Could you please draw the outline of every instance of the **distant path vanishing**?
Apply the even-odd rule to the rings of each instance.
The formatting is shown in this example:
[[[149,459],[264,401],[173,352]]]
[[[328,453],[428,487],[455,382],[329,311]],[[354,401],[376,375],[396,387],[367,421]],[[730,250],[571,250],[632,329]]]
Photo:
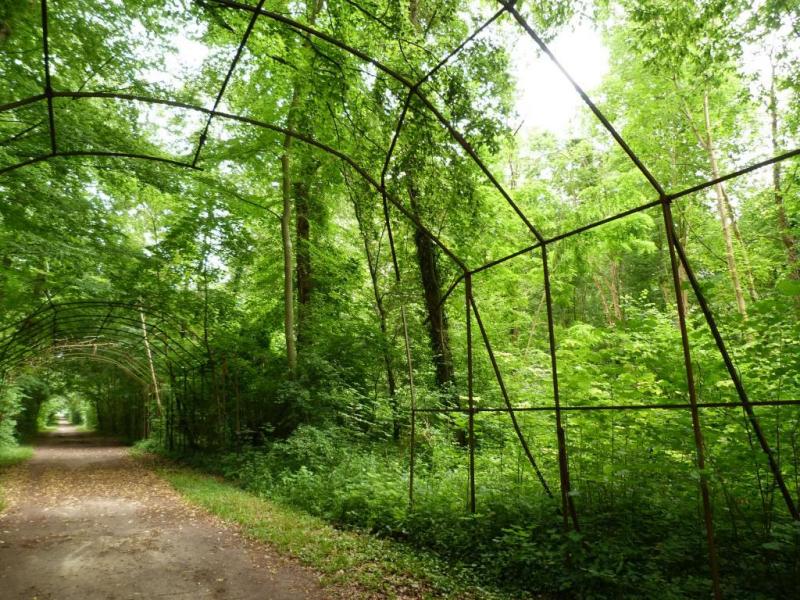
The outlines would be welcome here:
[[[8,508],[0,516],[0,597],[4,600],[59,600],[200,599],[273,600],[318,599],[331,597],[320,586],[316,574],[278,555],[274,550],[243,538],[234,528],[185,503],[168,484],[128,455],[128,449],[111,440],[78,431],[73,427],[61,424],[56,432],[42,436],[31,460],[10,470],[5,481]]]

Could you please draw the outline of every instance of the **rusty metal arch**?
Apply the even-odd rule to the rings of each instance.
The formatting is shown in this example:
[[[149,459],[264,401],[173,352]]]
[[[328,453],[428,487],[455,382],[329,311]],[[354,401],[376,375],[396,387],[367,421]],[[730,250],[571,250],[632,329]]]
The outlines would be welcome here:
[[[181,325],[168,315],[138,304],[121,301],[84,300],[44,304],[27,316],[0,328],[0,371],[7,371],[43,348],[56,346],[63,341],[76,341],[86,344],[88,340],[94,340],[98,343],[113,342],[121,347],[149,349],[165,364],[185,372],[198,368],[207,358],[204,350],[193,337],[184,335],[182,340],[178,338],[167,328],[177,326],[181,332],[185,332]],[[142,324],[145,316],[152,317],[146,328],[149,333],[145,335]]]
[[[54,356],[52,349],[44,349],[43,351],[26,359],[25,364],[32,366],[37,366],[42,364],[46,364],[60,360],[79,360],[110,365],[122,371],[130,378],[142,386],[142,388],[147,388],[150,384],[145,376],[132,368],[121,360],[111,356],[73,352],[69,352],[65,353],[61,356]]]

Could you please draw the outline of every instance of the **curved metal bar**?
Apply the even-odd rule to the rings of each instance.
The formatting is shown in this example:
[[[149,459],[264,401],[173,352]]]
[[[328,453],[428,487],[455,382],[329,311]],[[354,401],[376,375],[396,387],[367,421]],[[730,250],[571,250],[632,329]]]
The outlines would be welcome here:
[[[167,312],[153,308],[143,304],[121,300],[108,300],[88,299],[86,300],[72,300],[57,302],[43,302],[40,306],[25,317],[1,327],[0,331],[21,325],[40,315],[53,309],[64,310],[70,310],[76,307],[85,307],[83,306],[110,308],[123,308],[142,313],[149,317],[165,321],[176,326],[184,327],[183,323],[176,320],[174,316]],[[197,335],[193,334],[191,341],[196,347],[201,348],[201,344]]]
[[[6,112],[12,110],[32,104],[40,101],[46,99],[46,96],[43,94],[39,94],[23,99],[0,105],[0,113]]]
[[[130,377],[141,384],[145,387],[148,385],[146,379],[142,379],[142,377],[130,370],[129,367],[110,357],[92,356],[82,356],[75,354],[68,354],[63,356],[64,359],[71,360],[82,359],[105,363],[113,365],[119,368]],[[37,354],[36,358],[43,362],[56,360],[56,357],[45,357]],[[39,361],[29,361],[30,364]]]
[[[24,357],[30,348],[37,348],[50,345],[56,346],[60,343],[74,341],[78,341],[85,338],[79,338],[67,336],[61,339],[49,338],[45,336],[28,339],[27,344],[18,348],[13,352],[8,354],[0,361],[0,365],[7,368]],[[133,343],[124,343],[119,339],[108,338],[107,340],[125,348],[136,349],[137,345]],[[78,328],[74,333],[78,335],[90,334],[91,330],[82,328]],[[175,362],[165,355],[165,360],[170,363]],[[177,366],[183,367],[183,364],[177,362]],[[101,342],[98,347],[103,344]]]
[[[46,310],[38,312],[35,316],[24,319],[16,323],[17,331],[23,333],[22,328],[25,327],[24,333],[28,333],[43,325],[48,325],[44,321],[47,317],[47,313],[54,313],[58,310],[62,321],[70,322],[75,320],[94,319],[102,317],[107,320],[113,317],[119,321],[133,324],[138,331],[140,325],[140,320],[123,315],[94,315],[82,313],[74,314],[74,310],[85,308],[85,305],[74,303],[60,304],[56,303],[49,306]],[[161,342],[165,344],[168,342],[173,344],[189,358],[196,358],[181,342],[172,336],[160,326],[160,321],[149,325],[157,333],[164,338]],[[14,340],[17,332],[5,337],[3,345],[0,349],[0,353]],[[140,311],[148,316],[154,316],[158,318],[158,314],[149,313],[134,306],[130,306],[132,310]],[[98,304],[89,308],[108,308],[111,304]],[[193,345],[202,352],[204,350],[196,341],[192,340]]]
[[[472,159],[490,182],[504,198],[518,216],[525,224],[539,242],[545,241],[543,237],[533,225],[482,160],[472,146],[444,115],[432,103],[425,95],[421,93],[415,84],[403,75],[360,50],[341,41],[326,33],[275,12],[254,7],[230,0],[211,0],[217,4],[242,11],[255,12],[289,27],[320,39],[371,64],[409,89],[448,131],[452,137]]]
[[[108,353],[111,356],[121,357],[126,359],[127,363],[131,369],[139,374],[145,379],[149,379],[148,372],[145,367],[139,365],[133,360],[133,356],[126,352],[116,352],[110,351],[107,347],[101,350]],[[45,352],[57,351],[60,346],[43,344],[37,346],[33,346],[25,349],[25,353],[19,357],[18,362],[24,362],[29,356],[38,354]],[[66,353],[71,353],[73,349],[79,350],[75,348],[71,349],[67,346],[62,347]],[[97,354],[90,352],[86,349],[85,356],[96,356]]]
[[[4,364],[9,361],[13,361],[15,356],[12,349],[18,345],[24,346],[49,337],[54,343],[57,339],[53,336],[60,334],[67,338],[75,334],[88,336],[94,334],[93,337],[100,338],[96,328],[83,325],[84,320],[74,315],[60,317],[61,323],[78,323],[66,330],[47,331],[54,323],[41,321],[32,329],[23,336],[16,337],[6,343],[0,356],[0,364]],[[174,354],[170,356],[168,344],[158,339],[165,346],[155,345],[153,350],[159,354],[168,362],[183,367],[190,366],[190,362],[178,359]],[[103,331],[113,334],[124,334],[127,338],[141,341],[142,335],[130,330],[106,326]],[[188,358],[195,358],[191,354]]]
[[[377,191],[381,193],[381,187],[378,181],[368,173],[366,169],[348,155],[303,133],[252,118],[213,110],[183,102],[130,94],[121,94],[106,92],[54,92],[52,97],[77,98],[91,98],[125,100],[170,106],[202,113],[255,126],[288,136],[315,147],[342,160],[352,168]],[[164,158],[145,155],[119,153],[65,152],[54,155],[41,156],[0,170],[1,175],[25,166],[60,156],[114,156],[124,158],[136,158],[154,160],[177,166],[198,170],[190,164]],[[393,195],[388,194],[389,201],[416,227],[427,234],[437,246],[463,270],[468,270],[465,264],[443,243],[439,237],[422,224],[416,216],[407,209]]]
[[[20,346],[24,347],[40,340],[49,337],[54,341],[59,334],[67,338],[76,335],[91,336],[97,339],[101,339],[101,333],[97,327],[85,325],[86,319],[78,315],[67,315],[60,318],[61,325],[65,323],[70,326],[66,329],[59,330],[50,328],[57,326],[58,322],[40,320],[31,328],[19,335],[6,340],[0,356],[0,364],[4,364],[14,360],[15,354],[14,348]],[[196,356],[184,351],[185,358],[181,358],[169,344],[158,336],[154,336],[153,340],[158,340],[159,344],[153,345],[153,350],[169,363],[185,369],[194,366],[202,361]],[[112,335],[124,335],[126,339],[141,341],[142,335],[133,330],[116,328],[106,325],[103,331]],[[113,336],[105,339],[114,340]],[[136,324],[132,318],[129,322]],[[114,341],[121,341],[120,337]]]
[[[6,167],[0,168],[0,175],[11,172],[23,167],[61,157],[90,157],[113,158],[122,158],[144,160],[168,164],[174,166],[196,170],[203,170],[198,167],[177,160],[145,154],[107,151],[65,151],[38,156]]]
[[[92,333],[96,337],[101,337],[104,332],[126,333],[132,336],[141,337],[139,330],[141,323],[134,318],[117,315],[115,320],[123,325],[130,324],[132,329],[121,329],[110,327],[107,322],[111,319],[109,315],[95,315],[67,313],[61,313],[57,322],[70,324],[77,323],[81,328],[81,333]],[[165,349],[158,346],[154,349],[167,359],[176,362],[170,358],[166,348],[171,348],[176,359],[182,354],[185,358],[178,361],[185,366],[189,362],[198,361],[198,356],[188,350],[159,326],[154,324],[151,328],[154,333],[153,339],[158,341]],[[53,325],[52,319],[42,318],[31,321],[21,329],[4,338],[0,353],[1,357],[17,343],[23,343],[27,340],[33,339],[43,330]],[[84,325],[86,321],[104,319],[99,327]],[[63,335],[68,335],[76,330],[75,326],[60,331]],[[171,342],[175,346],[170,346]]]

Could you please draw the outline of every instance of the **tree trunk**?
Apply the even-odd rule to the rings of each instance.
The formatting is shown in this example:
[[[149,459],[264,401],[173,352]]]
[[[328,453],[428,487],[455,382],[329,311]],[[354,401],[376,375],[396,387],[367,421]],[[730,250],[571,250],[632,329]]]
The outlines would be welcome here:
[[[782,180],[781,163],[777,162],[772,165],[772,176],[773,192],[777,215],[778,234],[786,251],[790,279],[800,279],[800,266],[798,262],[798,254],[796,242],[790,230],[788,219],[786,213],[782,188]],[[775,87],[775,68],[773,63],[772,68],[772,76],[769,94],[769,110],[771,125],[771,141],[774,155],[778,154],[779,150],[778,131],[779,126],[778,117],[777,97]]]
[[[284,266],[284,317],[287,360],[289,371],[296,371],[297,359],[294,334],[294,322],[292,258],[291,223],[292,212],[291,191],[290,154],[292,138],[286,135],[283,146],[284,151],[281,158],[282,176],[282,188],[283,210],[281,220],[281,231]],[[295,105],[296,93],[292,100]]]
[[[414,238],[428,319],[427,323],[436,374],[436,382],[440,389],[448,391],[454,384],[455,380],[447,317],[443,306],[440,306],[441,298],[441,279],[438,267],[435,245],[425,232],[418,229],[414,233]],[[416,217],[420,216],[417,200],[417,192],[412,183],[408,186],[411,208]]]
[[[719,183],[714,186],[717,202],[717,208],[722,227],[726,253],[726,260],[737,304],[738,311],[743,317],[747,316],[745,299],[740,281],[738,269],[734,252],[731,217],[723,183]],[[712,133],[710,117],[708,92],[706,91],[703,97],[703,106],[706,134],[706,140],[705,147],[709,157],[712,173],[712,178],[716,179],[721,175],[717,159]]]
[[[299,176],[300,180],[293,183],[296,230],[295,251],[297,292],[296,339],[298,350],[302,354],[304,344],[310,339],[308,328],[314,282],[312,268],[311,245],[311,219],[314,209],[311,194],[312,184],[320,163],[312,157],[304,157],[304,163]]]
[[[301,336],[300,327],[295,327],[291,232],[292,218],[292,192],[294,191],[297,199],[295,208],[296,212],[298,299],[298,303],[305,308],[310,300],[311,288],[311,267],[308,243],[310,231],[308,216],[308,181],[298,181],[293,187],[291,175],[291,157],[292,137],[285,135],[281,160],[282,172],[282,189],[283,209],[281,221],[281,229],[284,265],[284,314],[287,360],[290,371],[295,371],[297,366],[297,338]],[[302,78],[297,78],[293,84],[292,97],[288,112],[287,128],[292,129],[296,122],[300,103]],[[323,0],[310,0],[306,10],[309,24],[313,25],[322,6]],[[305,311],[299,308],[298,317],[305,316]],[[302,43],[306,49],[310,46],[307,40]]]

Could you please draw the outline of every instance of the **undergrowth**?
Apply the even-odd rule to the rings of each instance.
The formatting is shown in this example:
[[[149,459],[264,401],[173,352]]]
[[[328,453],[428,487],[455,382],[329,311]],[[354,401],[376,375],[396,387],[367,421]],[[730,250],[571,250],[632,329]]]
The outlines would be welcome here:
[[[517,597],[528,594],[563,597],[676,599],[704,597],[710,587],[702,529],[697,506],[679,485],[664,487],[664,480],[629,482],[625,491],[599,488],[581,506],[581,532],[565,530],[557,501],[547,496],[533,477],[505,478],[497,465],[479,462],[478,511],[472,516],[466,509],[466,477],[463,448],[439,441],[419,452],[414,505],[408,503],[408,466],[401,449],[360,442],[341,430],[302,427],[290,438],[259,449],[252,448],[224,454],[172,455],[197,468],[222,476],[265,500],[322,518],[342,530],[357,530],[431,552],[449,564],[453,572],[471,573],[478,580]],[[756,531],[736,538],[722,526],[718,530],[727,598],[786,598],[798,587],[798,529],[790,523],[776,522],[768,534]]]
[[[334,585],[347,597],[396,597],[510,599],[508,595],[482,587],[468,572],[451,569],[433,554],[415,551],[404,545],[361,533],[336,529],[323,519],[246,491],[219,479],[186,468],[162,467],[158,471],[188,500],[229,522],[238,524],[248,536],[268,543],[277,549],[293,556],[321,573],[323,585]]]

